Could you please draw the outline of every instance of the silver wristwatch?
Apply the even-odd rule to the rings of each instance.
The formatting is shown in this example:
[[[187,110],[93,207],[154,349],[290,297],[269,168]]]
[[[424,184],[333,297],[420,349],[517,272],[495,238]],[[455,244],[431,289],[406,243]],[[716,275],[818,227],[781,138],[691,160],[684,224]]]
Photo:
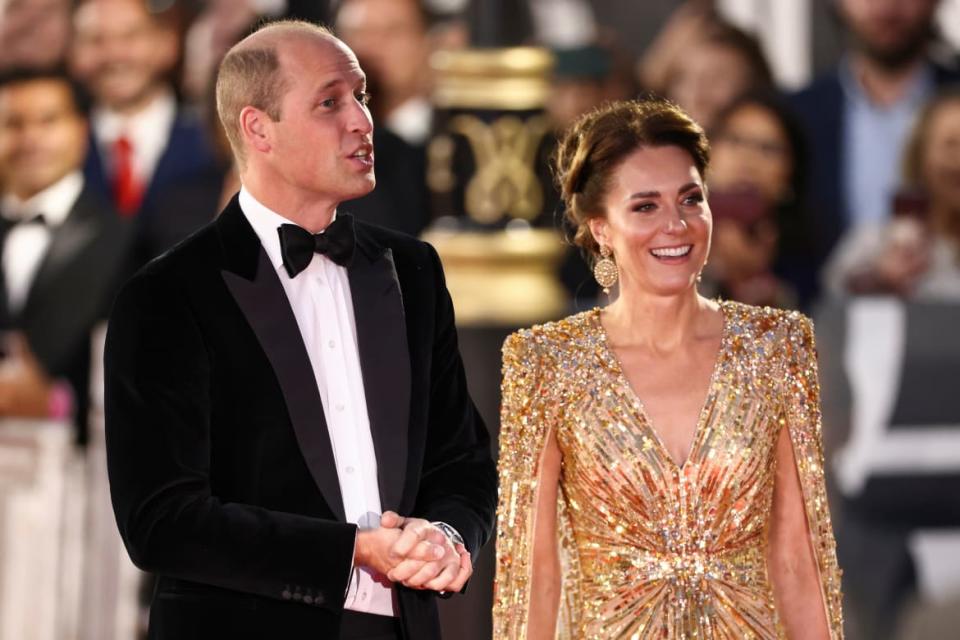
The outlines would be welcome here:
[[[441,521],[430,522],[431,524],[440,530],[455,547],[458,544],[465,546],[464,540],[457,530],[451,526]]]

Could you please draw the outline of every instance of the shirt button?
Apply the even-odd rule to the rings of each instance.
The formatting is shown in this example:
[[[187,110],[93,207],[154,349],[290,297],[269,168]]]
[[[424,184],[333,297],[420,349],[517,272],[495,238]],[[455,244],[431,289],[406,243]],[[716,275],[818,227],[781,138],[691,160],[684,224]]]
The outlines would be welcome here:
[[[345,468],[345,472],[348,474],[353,474],[355,470],[356,469],[352,466],[348,466]]]
[[[328,346],[330,349],[334,349],[336,346],[336,344],[334,340],[330,340],[329,339]]]
[[[337,403],[335,406],[335,407],[338,412],[342,412],[344,409],[344,404],[342,403]]]
[[[362,600],[366,600],[368,596],[368,593],[365,591],[361,593],[361,598]]]

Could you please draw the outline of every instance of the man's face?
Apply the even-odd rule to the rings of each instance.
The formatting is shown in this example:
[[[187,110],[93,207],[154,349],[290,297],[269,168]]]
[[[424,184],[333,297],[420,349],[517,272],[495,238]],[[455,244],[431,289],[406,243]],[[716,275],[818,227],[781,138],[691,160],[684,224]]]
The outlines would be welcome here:
[[[65,82],[54,79],[40,79],[11,84],[0,88],[0,165],[3,169],[6,190],[23,199],[28,198],[52,185],[82,164],[86,149],[87,121],[77,112],[70,89]]]
[[[135,109],[151,96],[153,90],[164,74],[176,61],[176,43],[173,34],[160,27],[148,13],[144,3],[137,0],[89,0],[79,7],[74,16],[74,40],[70,62],[74,74],[84,82],[98,101],[115,110]]]
[[[421,15],[414,0],[349,0],[344,3],[337,16],[337,33],[364,63],[385,93],[388,100],[405,99],[419,92],[429,53],[429,44]]]
[[[939,0],[839,0],[838,7],[844,20],[858,47],[867,55],[885,66],[895,68],[911,62],[926,46]]]
[[[328,201],[334,206],[340,202],[365,195],[375,187],[372,140],[373,124],[366,103],[366,79],[352,51],[336,39],[319,36],[291,37],[277,46],[281,68],[289,87],[281,101],[280,120],[267,122],[269,149],[265,158],[272,170],[301,201]]]
[[[12,67],[23,66],[37,68],[54,66],[62,60],[66,43],[69,38],[69,8],[66,0],[0,0],[0,66]]]

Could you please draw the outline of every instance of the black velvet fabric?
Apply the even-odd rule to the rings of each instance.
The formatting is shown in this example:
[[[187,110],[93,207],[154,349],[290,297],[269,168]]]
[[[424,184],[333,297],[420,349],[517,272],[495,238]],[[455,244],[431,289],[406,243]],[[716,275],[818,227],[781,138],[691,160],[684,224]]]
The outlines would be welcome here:
[[[107,446],[111,491],[119,528],[132,559],[140,568],[159,574],[150,620],[151,638],[336,638],[352,559],[356,526],[345,522],[335,467],[322,407],[304,345],[278,277],[235,199],[218,218],[173,250],[147,265],[120,292],[111,317],[105,354]],[[359,348],[384,509],[448,523],[458,529],[474,554],[491,534],[496,500],[496,472],[489,453],[489,437],[468,394],[458,347],[452,307],[436,252],[423,242],[357,221],[357,251],[349,270]],[[406,638],[440,638],[435,594],[398,588],[402,627]]]

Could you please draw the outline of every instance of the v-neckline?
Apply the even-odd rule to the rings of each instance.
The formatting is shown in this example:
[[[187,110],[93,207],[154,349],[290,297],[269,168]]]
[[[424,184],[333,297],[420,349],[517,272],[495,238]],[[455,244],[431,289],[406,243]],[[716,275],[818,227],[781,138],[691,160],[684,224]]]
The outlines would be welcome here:
[[[607,358],[613,365],[615,375],[627,390],[635,406],[643,419],[648,430],[659,448],[662,455],[674,469],[682,473],[698,450],[707,415],[709,401],[721,369],[726,355],[730,321],[723,301],[718,301],[718,307],[721,315],[722,325],[720,342],[707,388],[697,419],[693,436],[686,457],[682,463],[678,463],[670,452],[649,415],[643,402],[626,375],[621,362],[610,342],[608,335],[601,319],[601,307],[594,308],[594,321],[600,336],[600,342]]]

